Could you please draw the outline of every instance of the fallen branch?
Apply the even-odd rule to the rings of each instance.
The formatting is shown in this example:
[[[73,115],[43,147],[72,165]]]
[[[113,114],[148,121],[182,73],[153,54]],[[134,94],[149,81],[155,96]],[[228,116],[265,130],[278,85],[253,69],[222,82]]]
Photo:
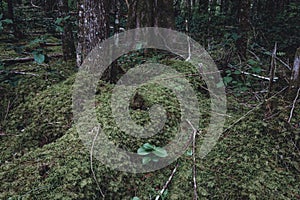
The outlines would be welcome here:
[[[99,190],[102,197],[105,198],[105,197],[104,193],[103,193],[99,183],[96,177],[93,167],[93,154],[95,143],[99,133],[100,129],[100,127],[98,126],[96,135],[95,136],[93,140],[90,152],[90,166],[93,176],[94,179],[96,183],[98,190]]]
[[[288,123],[290,123],[292,118],[295,107],[295,105],[299,96],[300,91],[300,87],[297,92],[296,96],[293,102],[292,108],[290,112],[290,117],[289,115]]]
[[[171,181],[175,174],[179,165],[178,163],[177,163],[171,174],[169,178],[163,187],[163,188],[156,197],[155,200],[159,200],[159,199],[161,196],[165,191]]]
[[[11,65],[17,63],[21,63],[30,62],[34,61],[34,58],[32,57],[25,57],[21,58],[7,59],[3,59],[2,62],[4,65]],[[47,55],[47,57],[52,58],[59,58],[63,57],[63,54],[53,54],[51,55]]]
[[[229,67],[234,69],[237,70],[243,74],[247,75],[251,75],[252,76],[263,80],[270,81],[270,78],[268,77],[266,77],[259,75],[251,73],[238,69],[232,65],[230,64],[228,64]],[[278,81],[278,77],[274,77],[273,79],[274,83],[277,79]],[[248,66],[252,67],[249,65],[248,65]]]
[[[20,71],[10,71],[0,70],[0,74],[3,74],[8,72],[8,74],[16,74],[27,75],[36,76],[40,76],[37,74],[31,73]]]
[[[197,189],[196,174],[196,164],[195,149],[196,143],[195,143],[197,131],[189,120],[187,120],[187,121],[192,128],[193,130],[193,147],[192,151],[193,159],[193,177],[194,195],[193,200],[197,200],[198,198]]]
[[[63,44],[59,43],[43,43],[40,45],[46,47],[53,46],[60,46]]]

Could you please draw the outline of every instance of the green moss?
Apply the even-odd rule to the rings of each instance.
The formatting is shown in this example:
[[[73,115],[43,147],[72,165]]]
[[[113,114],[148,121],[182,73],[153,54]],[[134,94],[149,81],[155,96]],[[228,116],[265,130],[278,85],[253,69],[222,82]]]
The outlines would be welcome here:
[[[40,147],[54,141],[61,136],[71,127],[72,119],[71,102],[72,86],[74,79],[74,77],[64,82],[54,86],[42,92],[38,92],[33,96],[26,99],[25,103],[19,105],[15,110],[9,114],[7,119],[3,125],[3,132],[7,135],[3,139],[3,145],[1,145],[1,160],[10,158],[14,155],[20,156],[32,148]]]
[[[71,104],[72,85],[75,77],[74,76],[65,81],[54,85],[27,98],[26,102],[17,107],[9,116],[5,126],[6,136],[0,138],[1,144],[0,182],[2,183],[0,190],[0,199],[102,199],[91,171],[89,152],[82,143],[72,125]],[[201,136],[197,136],[196,146],[197,172],[198,195],[203,199],[295,199],[299,198],[300,178],[297,167],[299,155],[291,140],[298,144],[300,138],[295,138],[298,129],[290,126],[282,122],[287,113],[273,118],[269,121],[263,121],[264,108],[259,108],[247,116],[223,135],[210,154],[202,160],[198,157],[202,140]],[[168,122],[161,133],[145,140],[131,137],[120,130],[111,114],[110,101],[113,85],[100,82],[96,97],[97,115],[105,133],[122,148],[135,152],[144,142],[149,142],[162,147],[172,136],[176,132],[180,115],[176,98],[169,90],[156,84],[147,85],[138,89],[138,95],[132,98],[130,104],[132,120],[141,125],[149,124],[148,108],[155,104],[162,104],[168,112]],[[137,195],[140,199],[153,199],[162,188],[169,177],[176,163],[158,171],[141,174],[130,174],[109,169],[99,161],[93,159],[93,168],[101,188],[107,199],[129,199]],[[193,199],[193,164],[192,157],[185,154],[177,161],[179,166],[168,188],[167,199]],[[199,105],[202,111],[202,117],[200,121],[200,127],[204,129],[208,122],[210,102],[206,93],[200,89],[204,83],[199,79],[189,78],[199,98]],[[240,104],[231,99],[228,106],[231,117],[227,122],[226,127],[233,123],[250,109],[239,109]],[[164,61],[177,69],[189,74],[197,72],[186,63],[179,61]],[[299,110],[295,110],[295,116],[299,115]],[[41,144],[46,137],[47,142]]]
[[[75,73],[76,69],[74,63],[65,63],[61,61],[56,61],[50,63],[46,65],[39,65],[34,63],[27,65],[23,64],[10,66],[3,68],[7,72],[0,75],[0,96],[1,100],[0,105],[0,122],[0,130],[1,128],[1,124],[5,122],[5,118],[8,114],[13,112],[15,107],[19,106],[22,102],[32,100],[31,98],[37,95],[41,91],[46,89],[52,85],[60,82],[66,79],[70,76]]]

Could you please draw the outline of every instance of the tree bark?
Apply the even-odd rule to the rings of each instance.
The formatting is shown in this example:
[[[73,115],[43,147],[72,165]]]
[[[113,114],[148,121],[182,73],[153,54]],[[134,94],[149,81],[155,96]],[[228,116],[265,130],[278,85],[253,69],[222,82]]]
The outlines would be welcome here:
[[[14,12],[14,1],[12,0],[7,0],[7,4],[8,8],[7,18],[11,19],[13,22],[11,26],[12,27],[14,36],[19,39],[22,38],[23,38],[24,35],[23,34],[18,28],[16,25],[15,21]]]
[[[236,44],[237,49],[240,56],[242,60],[246,60],[246,56],[248,43],[248,35],[250,28],[250,24],[249,20],[250,14],[250,0],[239,0],[238,18],[239,22],[239,33],[240,37],[237,39]]]
[[[175,25],[173,2],[172,0],[130,0],[129,2],[128,19],[127,27],[130,29],[136,28],[147,27],[157,27],[170,28],[174,29]]]
[[[300,47],[296,50],[295,57],[293,67],[291,81],[291,87],[296,87],[296,88],[300,87]]]
[[[63,55],[65,61],[74,59],[76,50],[75,49],[74,39],[72,29],[72,27],[68,20],[64,20],[63,23],[62,43],[62,47]],[[63,18],[69,15],[68,0],[60,0],[58,1],[59,11],[60,12],[59,14],[61,18]]]
[[[76,58],[77,66],[80,66],[87,55],[98,43],[107,38],[109,30],[108,17],[108,0],[80,0],[78,3],[79,18],[78,25],[78,40],[77,53]]]
[[[199,0],[199,12],[200,14],[204,14],[208,13],[209,1],[210,0]]]

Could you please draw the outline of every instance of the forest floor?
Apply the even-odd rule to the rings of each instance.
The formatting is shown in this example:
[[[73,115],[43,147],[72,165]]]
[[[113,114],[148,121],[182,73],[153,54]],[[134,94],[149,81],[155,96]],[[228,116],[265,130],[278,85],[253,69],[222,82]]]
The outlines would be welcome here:
[[[246,84],[250,89],[245,91],[239,84],[240,80],[236,83],[232,81],[227,86],[227,110],[224,130],[216,145],[206,157],[200,158],[200,151],[203,139],[203,135],[196,135],[195,152],[191,153],[193,146],[188,146],[186,152],[175,162],[164,168],[151,172],[135,174],[114,170],[97,161],[91,162],[89,150],[83,144],[74,126],[72,115],[72,95],[77,70],[73,62],[66,63],[59,58],[51,58],[47,63],[39,64],[35,62],[13,63],[1,65],[0,84],[0,183],[0,199],[99,199],[104,194],[106,199],[131,199],[135,197],[142,199],[155,199],[170,177],[172,178],[161,199],[192,199],[196,189],[199,199],[300,199],[300,120],[300,107],[293,102],[295,95],[287,98],[288,89],[279,83],[275,86],[271,98],[265,100],[262,88],[256,89]],[[179,117],[178,102],[168,96],[169,92],[166,88],[155,85],[146,86],[139,89],[139,94],[149,95],[136,105],[131,105],[132,120],[141,125],[149,123],[150,117],[146,108],[156,104],[162,104],[166,108],[169,118],[168,122],[160,134],[148,139],[135,139],[127,135],[115,125],[110,108],[110,97],[115,84],[99,81],[95,101],[97,115],[104,131],[110,139],[124,149],[135,152],[146,142],[158,146],[164,146],[177,130]],[[201,112],[199,128],[202,133],[206,133],[210,114],[210,100],[205,83],[199,76],[188,76],[188,74],[196,74],[197,70],[183,60],[160,58],[159,61],[185,74],[196,92]],[[19,43],[0,42],[1,60],[32,56],[31,52],[39,46],[39,40],[28,45],[23,45]],[[59,54],[61,50],[59,46],[47,47],[47,54]],[[25,49],[30,55],[20,55],[17,48]],[[49,37],[46,43],[59,43],[57,39]],[[137,59],[132,63],[139,63],[140,58],[135,55],[128,60]],[[131,68],[124,59],[121,64],[123,68]],[[293,104],[295,108],[289,124],[288,122]],[[261,65],[270,65],[264,60]],[[241,75],[236,73],[233,78]],[[176,167],[176,173],[171,173]],[[211,55],[218,55],[214,51]],[[198,184],[194,189],[194,182]],[[195,167],[196,174],[192,173]]]

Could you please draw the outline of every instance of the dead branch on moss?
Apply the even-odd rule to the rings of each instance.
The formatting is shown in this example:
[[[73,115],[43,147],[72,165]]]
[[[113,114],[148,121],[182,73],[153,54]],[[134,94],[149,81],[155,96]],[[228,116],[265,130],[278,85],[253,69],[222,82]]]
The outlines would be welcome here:
[[[194,195],[193,200],[197,200],[198,198],[197,189],[196,172],[196,160],[195,153],[196,155],[195,151],[196,141],[195,142],[196,138],[196,135],[198,131],[197,131],[189,120],[187,120],[187,121],[192,128],[193,130],[193,142],[192,140],[193,144],[192,150],[193,160],[193,181],[194,191]]]
[[[155,200],[159,200],[159,199],[163,194],[171,181],[174,176],[174,175],[176,172],[179,165],[178,163],[177,163],[171,174],[169,178],[165,184],[162,189],[156,197]]]
[[[299,96],[300,90],[300,89],[299,87],[295,98],[293,102],[292,108],[290,112],[290,117],[289,115],[288,123],[290,123],[292,118],[295,107],[295,105]]]
[[[104,200],[105,196],[104,193],[103,193],[99,183],[96,177],[93,167],[93,152],[95,144],[95,142],[98,136],[100,129],[99,125],[97,128],[97,132],[93,140],[90,152],[90,165],[91,171],[93,175],[93,177],[96,183],[97,187],[100,192],[100,193]]]

